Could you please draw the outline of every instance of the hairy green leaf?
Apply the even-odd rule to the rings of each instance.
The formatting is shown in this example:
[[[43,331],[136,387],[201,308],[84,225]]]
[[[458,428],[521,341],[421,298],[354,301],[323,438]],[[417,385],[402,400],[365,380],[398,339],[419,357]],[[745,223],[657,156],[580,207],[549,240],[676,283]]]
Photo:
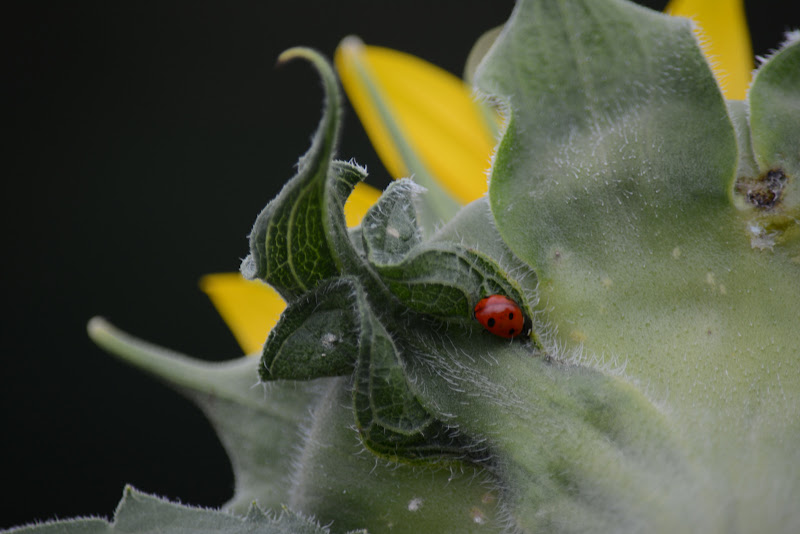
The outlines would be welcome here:
[[[308,49],[296,48],[283,53],[281,61],[301,57],[310,61],[322,78],[326,96],[326,103],[323,115],[309,151],[299,161],[297,174],[286,184],[280,194],[267,205],[257,218],[250,235],[250,255],[243,261],[241,271],[246,278],[260,278],[274,287],[286,300],[290,300],[313,288],[323,280],[338,275],[342,270],[343,262],[352,261],[355,254],[348,239],[343,213],[343,206],[353,187],[366,176],[365,170],[352,163],[331,162],[337,145],[341,106],[341,96],[335,76],[328,62],[317,53]]]
[[[417,245],[422,241],[422,234],[417,222],[416,196],[424,190],[409,179],[402,179],[394,182],[386,189],[376,204],[368,211],[361,225],[363,236],[363,244],[369,261],[376,266],[381,266],[398,263]]]
[[[79,519],[57,520],[13,528],[9,530],[3,530],[2,533],[15,534],[104,534],[112,532],[112,528],[106,520],[95,518],[77,518]]]
[[[784,47],[767,60],[758,71],[749,92],[750,110],[750,121],[754,154],[758,164],[763,186],[768,190],[760,197],[769,202],[771,206],[792,214],[796,219],[800,213],[800,130],[800,30],[790,34]],[[795,222],[795,232],[799,231]]]
[[[271,381],[258,388],[252,387],[257,377],[258,358],[248,357],[221,365],[200,362],[142,342],[114,329],[97,318],[90,325],[90,333],[97,343],[128,362],[154,374],[175,386],[198,404],[210,419],[229,455],[235,475],[235,496],[225,507],[244,515],[253,503],[275,510],[287,503],[291,509],[315,516],[327,524],[335,520],[335,532],[365,527],[377,533],[390,528],[393,532],[414,534],[428,527],[445,533],[449,525],[461,532],[501,532],[504,524],[496,517],[500,511],[497,492],[492,489],[496,484],[485,471],[449,460],[447,467],[399,465],[391,463],[376,463],[373,456],[365,453],[352,428],[354,419],[352,381],[350,377],[318,379],[310,381]],[[110,526],[103,520],[76,520],[39,526],[43,532],[107,532]]]
[[[429,243],[445,243],[458,246],[462,249],[473,251],[485,258],[490,258],[500,272],[509,280],[513,280],[513,286],[518,286],[529,309],[536,307],[538,280],[536,274],[531,268],[512,253],[498,232],[488,202],[488,198],[484,197],[466,206],[450,221],[431,236]]]
[[[437,420],[421,405],[415,392],[411,389],[408,377],[405,372],[400,349],[378,317],[371,313],[363,313],[362,318],[359,358],[354,377],[353,392],[354,410],[357,427],[365,445],[376,454],[395,460],[416,460],[449,456],[461,458],[466,456],[464,444],[457,434]]]
[[[292,474],[294,453],[302,439],[301,429],[308,416],[309,411],[324,390],[324,383],[282,381],[269,383],[257,388],[259,358],[245,357],[223,363],[214,363],[197,360],[142,341],[116,329],[101,319],[95,318],[89,324],[89,336],[99,345],[124,361],[154,375],[182,392],[200,407],[212,423],[230,459],[235,477],[234,496],[227,506],[242,512],[256,499],[264,508],[277,508],[288,501],[288,481]]]
[[[163,534],[181,534],[189,532],[196,534],[329,534],[329,529],[321,526],[315,521],[284,509],[277,517],[265,513],[253,504],[246,516],[238,516],[220,511],[189,506],[170,502],[160,498],[142,493],[128,486],[111,522],[100,519],[79,519],[53,522],[14,529],[7,532],[17,534],[85,534],[106,533],[147,534],[157,532]]]
[[[732,121],[736,135],[738,152],[737,182],[734,185],[734,191],[741,189],[739,185],[743,180],[749,180],[759,175],[758,166],[753,152],[749,121],[749,101],[742,101],[734,100],[732,101],[727,101],[728,111]]]
[[[524,532],[626,532],[661,528],[665,510],[674,504],[686,505],[690,498],[678,484],[703,478],[703,472],[689,461],[669,422],[642,393],[614,374],[537,357],[526,345],[514,343],[496,347],[488,337],[465,331],[447,338],[421,337],[410,348],[409,371],[417,380],[418,387],[426,392],[425,405],[462,433],[484,437],[483,445],[492,452],[488,468],[505,482],[503,497],[514,525]]]
[[[478,70],[477,83],[485,91],[508,99],[511,117],[491,174],[490,199],[499,231],[516,254],[535,267],[540,277],[551,278],[559,256],[574,254],[592,258],[596,271],[623,255],[631,256],[646,251],[657,238],[648,224],[686,206],[702,205],[710,211],[727,200],[735,169],[735,140],[725,104],[703,56],[697,46],[688,21],[672,18],[620,1],[550,0],[520,2],[505,30]]]
[[[669,18],[622,1],[522,0],[475,75],[479,87],[505,101],[509,117],[490,178],[490,203],[497,230],[514,254],[536,271],[539,282],[537,317],[547,328],[545,348],[556,359],[588,367],[617,369],[621,381],[639,390],[668,416],[673,437],[684,445],[697,473],[675,477],[673,463],[648,460],[629,472],[619,464],[604,477],[582,470],[604,456],[603,450],[565,462],[562,469],[571,474],[569,499],[520,497],[518,511],[530,528],[573,531],[698,530],[777,530],[800,521],[789,502],[800,495],[800,471],[794,467],[798,454],[789,444],[800,440],[800,283],[800,241],[787,229],[780,240],[769,228],[754,228],[753,209],[736,200],[742,177],[768,158],[797,147],[793,104],[797,69],[783,69],[795,60],[776,54],[774,76],[763,66],[764,90],[753,86],[751,108],[752,144],[746,133],[746,106],[726,105],[686,21]],[[769,140],[760,118],[782,113],[786,120],[773,118],[783,141]],[[565,411],[560,426],[541,431],[552,438],[581,413]],[[636,439],[641,453],[659,450],[644,431]],[[706,510],[724,508],[730,502],[742,503],[735,511],[711,517]],[[554,473],[530,456],[528,471]],[[680,489],[658,496],[659,478]],[[577,507],[569,503],[575,495],[594,497]],[[755,112],[759,92],[772,104]],[[769,185],[783,180],[758,169]],[[780,511],[785,521],[763,511],[768,506]],[[625,491],[637,486],[643,493],[629,496]],[[796,221],[783,221],[783,229],[796,228]],[[623,407],[618,413],[623,421],[631,409]]]
[[[319,377],[351,374],[355,365],[358,351],[360,320],[359,302],[364,299],[358,299],[356,293],[359,289],[355,280],[348,278],[338,278],[324,282],[289,305],[271,332],[264,346],[261,365],[258,369],[263,380],[287,379],[306,380]]]
[[[486,470],[450,461],[444,467],[431,463],[421,466],[405,463],[398,464],[376,460],[355,437],[352,427],[353,417],[351,384],[348,379],[340,378],[330,382],[328,393],[317,404],[312,414],[296,471],[292,479],[291,500],[287,502],[291,509],[312,515],[325,524],[332,521],[337,530],[362,527],[373,533],[390,532],[394,534],[443,533],[483,533],[506,532],[496,481]]]
[[[519,304],[528,318],[532,318],[532,311],[520,285],[493,259],[477,251],[453,244],[439,242],[420,246],[401,263],[377,268],[383,281],[403,304],[414,311],[447,320],[456,320],[476,324],[473,317],[473,308],[480,299],[491,295],[500,294],[507,296]],[[530,334],[535,340],[535,332]]]
[[[363,240],[368,259],[380,277],[381,281],[404,306],[416,312],[447,320],[465,321],[474,324],[473,308],[481,298],[496,294],[506,295],[519,304],[528,318],[532,317],[531,299],[525,294],[518,281],[492,257],[476,249],[467,248],[452,239],[445,239],[441,230],[430,239],[431,244],[424,244],[417,224],[415,200],[420,188],[409,180],[402,180],[391,185],[376,205],[371,208],[362,224]],[[500,244],[490,247],[493,253],[501,249],[510,255],[495,232],[492,236]],[[448,223],[451,232],[461,223]],[[490,217],[483,221],[493,226]],[[515,270],[522,264],[517,261]]]

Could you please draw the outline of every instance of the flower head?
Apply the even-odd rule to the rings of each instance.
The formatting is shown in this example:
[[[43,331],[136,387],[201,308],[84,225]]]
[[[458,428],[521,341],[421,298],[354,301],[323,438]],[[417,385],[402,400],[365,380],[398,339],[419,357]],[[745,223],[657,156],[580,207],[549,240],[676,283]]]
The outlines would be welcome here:
[[[434,213],[442,219],[451,217],[460,206],[483,196],[487,189],[486,173],[489,168],[499,124],[498,116],[491,107],[475,98],[471,88],[457,77],[423,60],[394,50],[365,45],[353,37],[344,40],[336,53],[335,63],[344,87],[376,151],[393,178],[411,176],[428,190],[426,200]],[[672,0],[666,8],[667,13],[695,20],[698,38],[726,97],[733,100],[744,99],[751,79],[753,58],[742,0]],[[286,305],[276,292],[264,283],[247,281],[238,273],[209,274],[201,280],[201,286],[231,329],[244,352],[250,354],[259,352],[268,332],[277,322]],[[359,184],[344,207],[348,226],[356,226],[381,193],[367,185]],[[493,38],[490,32],[482,45]]]

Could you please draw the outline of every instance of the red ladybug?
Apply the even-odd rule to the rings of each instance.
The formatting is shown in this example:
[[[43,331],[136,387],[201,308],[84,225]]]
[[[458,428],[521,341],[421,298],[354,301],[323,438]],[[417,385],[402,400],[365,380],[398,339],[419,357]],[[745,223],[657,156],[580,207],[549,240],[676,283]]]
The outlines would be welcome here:
[[[496,294],[482,299],[477,303],[474,309],[474,315],[477,321],[491,333],[504,338],[513,338],[523,333],[525,329],[525,318],[518,304],[505,296]]]

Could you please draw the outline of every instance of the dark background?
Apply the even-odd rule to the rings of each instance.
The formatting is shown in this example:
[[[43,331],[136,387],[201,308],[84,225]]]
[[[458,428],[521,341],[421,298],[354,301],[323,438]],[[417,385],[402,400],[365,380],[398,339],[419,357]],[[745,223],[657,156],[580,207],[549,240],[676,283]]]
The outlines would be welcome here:
[[[295,44],[315,47],[330,57],[341,37],[356,33],[367,42],[411,52],[460,75],[470,46],[483,31],[503,22],[511,11],[512,1],[311,2],[109,1],[29,2],[6,3],[0,21],[3,102],[2,245],[3,317],[0,321],[2,420],[0,529],[38,519],[112,513],[125,484],[195,505],[219,506],[232,495],[232,474],[225,453],[201,413],[178,394],[102,352],[86,338],[85,323],[97,313],[133,334],[204,359],[220,360],[239,356],[239,348],[196,283],[204,273],[236,270],[247,249],[246,237],[257,213],[293,173],[293,165],[307,147],[321,110],[321,88],[311,68],[301,62],[274,69],[276,55]],[[788,2],[762,2],[749,13],[756,54],[764,54],[779,42],[787,25],[800,25]],[[354,115],[348,111],[340,155],[369,166],[372,184],[382,188],[388,180]],[[665,1],[647,3],[660,10]]]

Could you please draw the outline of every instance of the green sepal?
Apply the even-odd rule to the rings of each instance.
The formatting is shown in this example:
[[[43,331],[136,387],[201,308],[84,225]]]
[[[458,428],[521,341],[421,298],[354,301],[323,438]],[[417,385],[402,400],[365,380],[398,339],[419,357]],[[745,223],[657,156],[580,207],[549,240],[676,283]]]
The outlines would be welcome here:
[[[488,337],[470,331],[439,338],[429,337],[411,346],[407,370],[415,379],[415,386],[426,392],[425,400],[437,413],[448,414],[448,422],[467,435],[485,437],[484,445],[491,450],[490,470],[502,480],[509,532],[670,532],[670,528],[657,528],[674,518],[664,513],[675,494],[685,497],[676,486],[692,476],[702,477],[701,470],[689,463],[669,419],[659,412],[648,398],[621,378],[595,369],[536,357],[526,344],[512,343],[495,346]],[[638,519],[643,528],[628,529]]]
[[[783,213],[791,213],[796,219],[800,213],[800,141],[800,55],[800,30],[787,35],[787,41],[780,50],[766,60],[757,72],[748,94],[750,107],[750,122],[753,150],[762,182],[773,181],[764,185],[773,189],[774,197],[769,209]]]
[[[369,209],[361,224],[364,250],[369,261],[375,266],[384,266],[398,263],[416,246],[422,241],[422,234],[418,225],[416,205],[416,198],[424,189],[411,180],[405,178],[393,182],[384,192],[376,204]]]
[[[491,295],[500,294],[508,297],[520,306],[528,319],[533,317],[529,302],[519,284],[492,258],[476,250],[466,248],[452,243],[439,242],[420,246],[400,264],[384,266],[378,269],[383,281],[394,295],[407,307],[417,312],[434,316],[442,320],[474,322],[473,310],[478,300]]]
[[[532,317],[531,299],[527,298],[518,282],[491,256],[451,241],[442,240],[440,232],[431,237],[431,243],[423,243],[422,234],[417,223],[416,198],[422,189],[410,180],[403,179],[391,184],[384,193],[378,203],[369,210],[362,223],[363,248],[371,265],[379,275],[382,282],[404,306],[416,312],[434,316],[447,321],[473,321],[473,308],[480,299],[489,295],[500,294],[507,296],[519,304],[528,318]],[[487,217],[486,222],[493,227],[491,219]],[[494,233],[496,242],[503,243]],[[461,218],[459,213],[453,221]],[[509,251],[504,247],[506,257]]]
[[[287,503],[291,509],[313,516],[324,524],[333,521],[339,531],[351,528],[365,528],[371,533],[390,532],[394,534],[441,533],[477,534],[508,533],[496,483],[485,469],[454,461],[446,461],[446,468],[437,468],[437,462],[418,463],[377,461],[374,455],[365,453],[363,443],[354,437],[351,380],[343,378],[330,379],[328,392],[315,406],[305,427],[305,439],[297,455],[303,461],[298,463],[292,479],[291,500]]]
[[[666,16],[623,1],[566,0],[520,1],[504,30],[478,68],[475,81],[482,91],[506,99],[510,118],[491,171],[489,195],[498,230],[513,252],[536,270],[542,282],[557,275],[560,258],[569,255],[588,259],[594,274],[615,266],[619,259],[648,254],[653,244],[664,240],[656,228],[676,210],[704,209],[707,213],[729,202],[729,190],[735,178],[736,141],[723,98],[687,20]]]
[[[622,396],[598,404],[598,384],[592,379],[584,391],[597,421],[612,407],[619,427],[638,438],[634,446],[604,457],[603,442],[564,431],[573,410],[530,426],[498,423],[495,413],[488,414],[487,426],[531,430],[545,438],[543,452],[560,451],[552,463],[532,448],[533,439],[517,436],[523,467],[508,470],[513,475],[530,471],[517,507],[527,531],[648,531],[719,530],[784,530],[797,498],[796,446],[798,434],[798,273],[800,240],[751,240],[744,232],[751,213],[734,204],[736,180],[755,166],[764,174],[763,158],[797,149],[795,102],[797,68],[777,73],[791,46],[775,56],[775,77],[763,66],[764,89],[751,88],[751,126],[746,125],[746,107],[725,103],[688,24],[618,0],[522,0],[475,75],[480,88],[504,100],[510,116],[491,171],[489,198],[498,231],[513,253],[538,273],[538,319],[547,325],[553,360],[618,373],[620,384],[639,391],[642,406],[652,405],[668,416],[667,428],[695,463],[676,478],[673,464],[647,457],[661,442],[639,431]],[[774,91],[774,124],[785,132],[765,151],[755,110],[759,91]],[[564,498],[542,491],[543,482],[558,482],[565,472]],[[732,515],[715,516],[707,511],[731,502],[742,503]],[[645,453],[629,469],[615,461],[628,462],[628,451]],[[509,378],[532,384],[540,375],[509,374]],[[572,445],[586,457],[564,462]],[[554,402],[522,403],[523,407],[552,408]],[[753,492],[752,488],[781,487],[773,493]],[[568,500],[589,495],[598,497],[579,504]],[[660,488],[674,488],[674,495],[659,496]],[[504,371],[510,366],[505,358],[498,368]],[[752,126],[752,140],[742,134]],[[793,185],[787,173],[786,190]]]
[[[329,529],[310,519],[284,508],[278,516],[263,511],[253,503],[245,516],[234,515],[221,511],[184,505],[140,492],[132,487],[127,486],[111,523],[101,519],[85,519],[63,520],[14,529],[6,532],[18,534],[145,534],[157,532],[164,534],[179,534],[190,532],[197,534],[329,534]]]
[[[344,216],[344,206],[355,185],[367,178],[367,170],[353,161],[347,161],[333,160],[332,165],[332,173],[328,183],[328,194],[325,199],[325,211],[328,222],[327,228],[329,232],[327,236],[332,250],[336,254],[342,272],[351,274],[361,272],[363,268],[363,253],[360,246],[354,244]]]
[[[460,475],[446,470],[431,470],[436,458],[420,467],[416,465],[376,464],[372,455],[358,454],[364,448],[353,432],[352,377],[338,377],[305,381],[278,380],[253,388],[260,359],[249,357],[223,363],[202,362],[141,341],[115,329],[100,319],[94,319],[89,326],[90,335],[99,345],[128,362],[156,375],[184,393],[200,407],[213,424],[230,458],[235,477],[235,495],[224,507],[229,513],[244,515],[255,500],[264,509],[279,510],[284,503],[291,509],[317,518],[327,524],[335,519],[339,532],[362,527],[378,532],[393,521],[402,521],[391,532],[408,533],[420,532],[426,525],[443,526],[432,531],[445,531],[444,525],[455,525],[459,532],[502,532],[497,497],[475,480],[487,481],[488,473],[449,461],[448,467],[459,466]],[[83,532],[108,532],[108,523],[102,520],[74,520],[35,527],[37,533]],[[424,500],[423,509],[410,515],[408,503]]]
[[[241,270],[246,279],[260,278],[275,288],[285,300],[289,301],[312,289],[323,280],[341,274],[344,262],[355,255],[350,246],[343,214],[343,206],[353,187],[367,176],[365,170],[352,163],[332,162],[338,138],[341,108],[341,95],[335,75],[329,63],[316,52],[303,48],[293,48],[281,55],[280,61],[301,57],[311,62],[321,76],[326,95],[324,112],[310,148],[298,163],[298,172],[284,187],[277,197],[270,202],[258,216],[250,235],[250,253],[242,263]]]
[[[243,513],[255,499],[265,508],[278,508],[289,499],[289,481],[294,470],[293,455],[304,439],[301,430],[309,413],[321,395],[320,381],[282,381],[267,383],[263,389],[253,387],[258,375],[259,358],[247,356],[221,363],[203,361],[145,342],[115,328],[104,320],[96,317],[89,322],[88,333],[94,342],[123,361],[155,376],[195,402],[212,424],[231,462],[235,480],[234,495],[225,508]]]
[[[466,206],[450,221],[438,230],[430,239],[429,243],[446,243],[470,250],[492,260],[507,279],[513,280],[513,285],[518,287],[523,294],[528,308],[535,308],[538,280],[536,274],[531,268],[512,253],[498,232],[489,205],[488,197],[483,197]]]
[[[399,346],[374,313],[363,313],[362,318],[360,348],[353,386],[353,402],[356,425],[364,445],[374,453],[392,460],[412,461],[428,459],[439,459],[449,456],[459,458],[465,458],[465,444],[455,431],[446,427],[425,409],[410,386],[409,379],[406,375]]]
[[[289,379],[304,380],[321,377],[347,375],[352,373],[358,352],[361,304],[365,300],[357,298],[357,282],[350,278],[339,278],[324,282],[289,305],[271,332],[264,346],[259,373],[263,380]]]
[[[742,197],[734,193],[741,193],[740,184],[744,181],[751,179],[759,174],[758,167],[753,150],[749,122],[749,105],[748,101],[731,100],[726,102],[729,115],[733,124],[737,140],[738,162],[736,174],[737,179],[733,186],[734,201],[738,203],[742,207],[740,200]]]
[[[730,115],[736,131],[739,154],[737,178],[732,190],[734,204],[739,208],[741,218],[740,223],[741,231],[749,237],[751,247],[760,250],[773,250],[776,245],[797,247],[800,242],[800,227],[798,199],[798,187],[786,172],[786,167],[774,162],[780,158],[778,153],[773,152],[767,160],[772,161],[772,165],[765,165],[758,162],[754,151],[750,125],[751,114],[748,101],[729,101],[728,106]],[[765,160],[762,146],[761,160]]]

